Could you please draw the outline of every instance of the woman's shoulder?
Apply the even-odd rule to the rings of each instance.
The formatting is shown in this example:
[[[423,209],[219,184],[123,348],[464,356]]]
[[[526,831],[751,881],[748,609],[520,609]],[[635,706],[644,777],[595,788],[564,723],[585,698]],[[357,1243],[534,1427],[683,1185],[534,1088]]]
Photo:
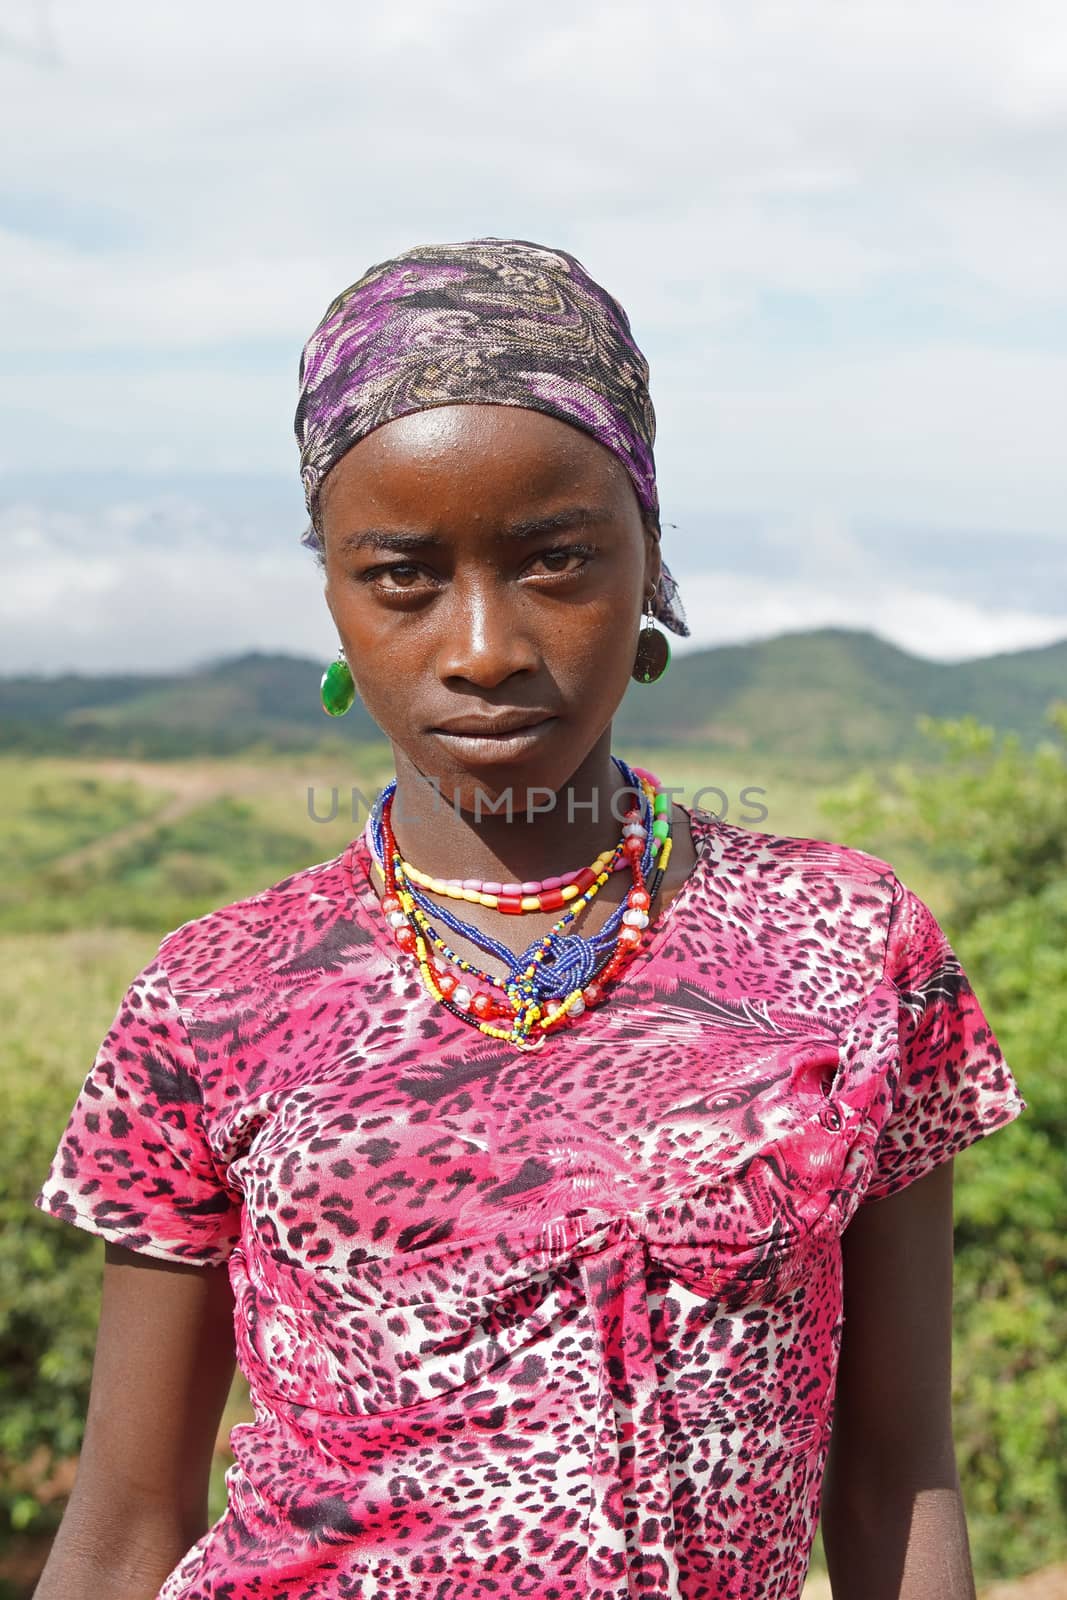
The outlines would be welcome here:
[[[178,926],[161,939],[158,957],[175,989],[214,991],[226,980],[244,987],[253,985],[257,975],[294,969],[340,920],[348,924],[353,903],[346,871],[348,847],[336,856],[302,868],[252,894],[209,911]]]
[[[697,908],[716,922],[724,916],[758,941],[768,959],[774,949],[793,962],[801,951],[818,949],[822,961],[839,959],[868,973],[881,970],[889,927],[901,889],[892,863],[864,849],[833,840],[765,831],[719,819],[712,813],[695,811],[691,812],[693,837],[702,865]]]
[[[861,848],[825,838],[783,834],[721,819],[709,810],[687,807],[698,852],[709,854],[726,868],[735,867],[739,874],[756,882],[778,874],[800,874],[806,877],[854,878],[861,882],[879,883],[895,879],[895,870],[890,862]]]

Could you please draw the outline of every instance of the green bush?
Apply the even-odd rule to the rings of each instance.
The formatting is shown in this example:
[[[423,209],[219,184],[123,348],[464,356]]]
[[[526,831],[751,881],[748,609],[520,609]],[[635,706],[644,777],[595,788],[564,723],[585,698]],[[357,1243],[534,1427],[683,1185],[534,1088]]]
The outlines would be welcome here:
[[[41,866],[30,877],[12,879],[0,899],[0,927],[9,932],[61,932],[87,927],[127,927],[162,933],[215,907],[258,891],[315,860],[310,845],[320,842],[263,822],[250,804],[223,794],[171,823],[162,823],[110,851],[70,863],[61,860]]]
[[[117,781],[105,780],[59,764],[40,764],[6,758],[0,761],[0,880],[6,886],[11,878],[27,873],[121,828],[151,817],[171,798],[163,790],[148,790],[130,780]]]
[[[77,1092],[129,978],[151,955],[153,940],[121,931],[110,934],[77,932],[62,938],[34,936],[0,939],[0,1008],[5,1020],[4,1071],[0,1079],[0,1527],[33,1532],[57,1524],[62,1502],[48,1487],[57,1465],[78,1455],[82,1435],[98,1316],[102,1247],[98,1239],[36,1211],[31,1201],[43,1181]]]
[[[890,787],[866,773],[823,803],[838,835],[896,862],[918,852],[934,874],[928,894],[973,985],[1028,1105],[1024,1116],[968,1150],[956,1167],[954,1337],[954,1405],[957,1451],[976,1571],[988,1578],[1015,1575],[1067,1556],[1067,1096],[1067,750],[1067,703],[1051,707],[1048,717],[1058,737],[1030,752],[1008,735],[997,745],[992,732],[972,719],[940,723],[923,718],[926,732],[941,745],[945,761],[936,774],[899,769]]]
[[[67,1086],[21,1074],[6,1079],[0,1089],[0,1511],[12,1531],[33,1530],[56,1525],[60,1508],[42,1492],[58,1461],[76,1456],[81,1443],[99,1309],[100,1255],[87,1236],[70,1227],[60,1227],[32,1208],[32,1197],[45,1175],[72,1101]]]

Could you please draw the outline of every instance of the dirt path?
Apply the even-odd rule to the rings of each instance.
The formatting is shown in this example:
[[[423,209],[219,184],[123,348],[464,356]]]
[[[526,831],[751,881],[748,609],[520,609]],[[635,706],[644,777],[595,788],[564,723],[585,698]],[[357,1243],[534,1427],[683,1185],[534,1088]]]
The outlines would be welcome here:
[[[91,776],[115,782],[132,781],[146,789],[168,792],[173,797],[151,816],[130,823],[54,860],[49,867],[58,870],[73,870],[90,863],[105,860],[117,850],[150,835],[161,826],[175,822],[199,807],[224,794],[239,797],[254,793],[272,779],[269,770],[252,767],[218,766],[181,767],[140,761],[102,760],[71,767],[72,772],[79,776]]]
[[[135,820],[55,859],[49,866],[60,871],[106,860],[122,847],[151,835],[158,827],[178,821],[192,811],[225,795],[239,800],[283,792],[292,801],[292,817],[301,825],[307,820],[306,797],[310,788],[325,807],[334,788],[341,795],[343,815],[350,785],[369,794],[368,779],[354,767],[345,769],[340,761],[331,767],[321,765],[321,758],[308,765],[256,764],[236,761],[194,762],[184,765],[117,759],[73,762],[64,765],[72,776],[97,778],[115,782],[131,781],[145,789],[170,796],[152,816]],[[365,812],[352,819],[362,825]]]

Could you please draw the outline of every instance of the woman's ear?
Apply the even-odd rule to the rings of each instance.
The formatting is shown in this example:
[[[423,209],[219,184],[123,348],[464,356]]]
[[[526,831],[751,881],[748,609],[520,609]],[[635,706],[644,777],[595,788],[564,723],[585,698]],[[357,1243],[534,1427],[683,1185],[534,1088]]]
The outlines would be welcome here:
[[[646,517],[644,521],[646,556],[644,596],[658,589],[662,566],[660,544],[660,530],[658,524]]]
[[[330,580],[323,561],[322,566],[322,573],[324,580],[322,594],[334,625],[340,638],[340,631],[334,609]]]

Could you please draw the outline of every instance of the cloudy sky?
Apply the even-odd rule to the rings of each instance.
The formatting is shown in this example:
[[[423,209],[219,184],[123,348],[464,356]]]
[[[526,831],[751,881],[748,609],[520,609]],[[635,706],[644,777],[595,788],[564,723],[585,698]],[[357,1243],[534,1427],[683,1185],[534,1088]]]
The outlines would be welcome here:
[[[701,645],[832,623],[871,628],[916,653],[950,659],[1043,644],[1067,636],[1067,477],[1062,433],[1067,389],[1067,12],[1060,1],[810,0],[543,2],[531,11],[484,0],[311,0],[301,8],[269,1],[0,0],[0,530],[8,579],[0,592],[0,671],[169,667],[252,646],[332,655],[335,645],[312,559],[297,545],[301,506],[291,425],[299,349],[331,297],[371,263],[416,243],[497,233],[566,246],[623,300],[652,368],[666,549]]]

